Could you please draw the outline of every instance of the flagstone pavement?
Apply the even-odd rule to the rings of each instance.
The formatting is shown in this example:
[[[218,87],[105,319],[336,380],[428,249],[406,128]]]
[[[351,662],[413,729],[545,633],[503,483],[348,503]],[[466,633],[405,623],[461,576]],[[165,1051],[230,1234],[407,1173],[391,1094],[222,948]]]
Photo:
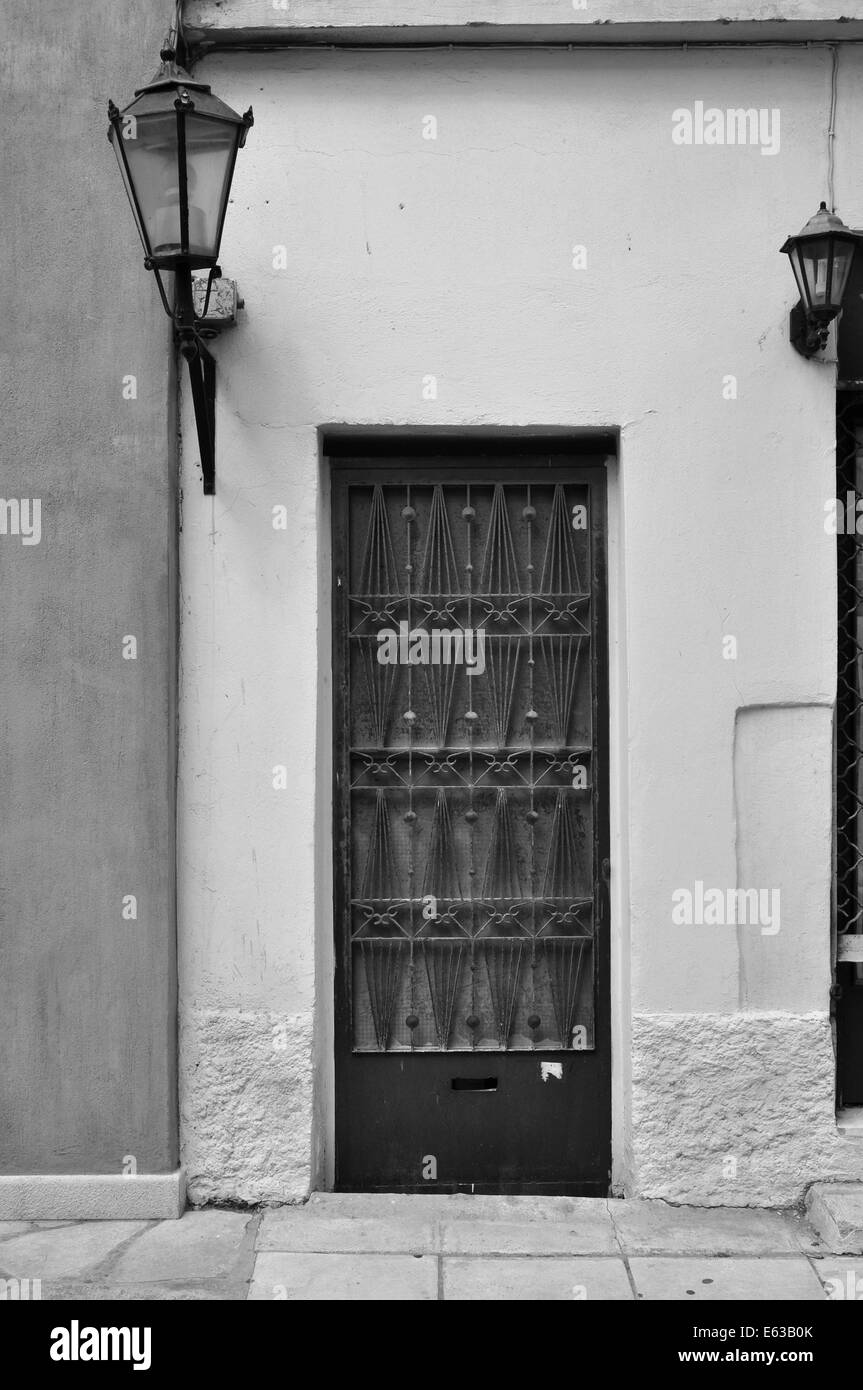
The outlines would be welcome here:
[[[389,1196],[317,1193],[303,1206],[240,1210],[213,1207],[190,1210],[175,1221],[2,1222],[0,1233],[0,1297],[40,1296],[44,1300],[637,1300],[819,1300],[863,1294],[863,1256],[831,1254],[800,1212],[751,1209],[673,1207],[661,1201],[469,1196]]]

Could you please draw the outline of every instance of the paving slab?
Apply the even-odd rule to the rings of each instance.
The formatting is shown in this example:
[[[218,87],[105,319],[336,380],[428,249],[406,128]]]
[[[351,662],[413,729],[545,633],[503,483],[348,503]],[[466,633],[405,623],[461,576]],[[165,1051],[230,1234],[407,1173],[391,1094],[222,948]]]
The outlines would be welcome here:
[[[0,1273],[8,1277],[49,1279],[81,1276],[100,1265],[127,1242],[147,1231],[152,1222],[126,1222],[86,1221],[31,1230],[24,1234],[0,1241]]]
[[[247,1230],[255,1218],[248,1212],[209,1209],[187,1212],[177,1221],[164,1221],[146,1231],[122,1254],[110,1272],[110,1282],[124,1283],[179,1282],[233,1275],[241,1277],[244,1264],[250,1276],[252,1255],[252,1233]]]
[[[256,1240],[256,1249],[289,1252],[410,1254],[419,1253],[435,1253],[438,1248],[437,1223],[420,1221],[412,1215],[397,1219],[383,1216],[369,1219],[323,1215],[307,1209],[283,1208],[264,1212]]]
[[[633,1254],[685,1254],[702,1252],[715,1255],[734,1254],[774,1254],[799,1251],[800,1247],[793,1228],[780,1213],[758,1208],[729,1208],[677,1207],[660,1200],[627,1201],[614,1199],[607,1204],[623,1250]]]
[[[863,1254],[863,1183],[849,1183],[815,1183],[807,1193],[805,1205],[810,1222],[831,1251],[835,1253]]]
[[[244,1283],[233,1283],[219,1280],[209,1281],[203,1280],[198,1283],[149,1283],[143,1284],[70,1281],[51,1281],[42,1288],[42,1301],[217,1301],[246,1301],[249,1287]]]
[[[811,1260],[812,1267],[823,1286],[830,1301],[863,1301],[863,1260],[849,1257],[836,1256]]]
[[[438,1259],[427,1256],[391,1255],[263,1252],[257,1256],[249,1301],[298,1300],[331,1301],[424,1301],[437,1299]]]
[[[580,1215],[577,1220],[556,1222],[540,1221],[517,1223],[506,1221],[487,1221],[462,1219],[443,1223],[441,1235],[441,1249],[444,1254],[464,1254],[539,1255],[620,1254],[612,1223],[605,1206],[601,1202],[594,1211]]]
[[[638,1298],[648,1300],[696,1301],[748,1300],[773,1302],[777,1300],[806,1301],[823,1301],[826,1295],[808,1260],[800,1255],[780,1258],[636,1257],[628,1261]]]
[[[442,1286],[444,1299],[450,1301],[572,1301],[633,1301],[634,1295],[622,1258],[540,1258],[448,1258],[443,1260]]]

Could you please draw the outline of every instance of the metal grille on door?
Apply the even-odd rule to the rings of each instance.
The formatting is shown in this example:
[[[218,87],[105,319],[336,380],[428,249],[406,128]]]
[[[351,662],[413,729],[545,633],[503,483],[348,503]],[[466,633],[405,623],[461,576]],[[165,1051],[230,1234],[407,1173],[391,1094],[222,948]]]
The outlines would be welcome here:
[[[842,1108],[863,1105],[863,539],[859,530],[858,500],[863,494],[863,391],[841,387],[837,394],[837,497],[839,506],[835,520],[838,573],[838,643],[835,748],[835,911],[837,942],[836,977],[832,993],[836,1018],[838,1099]]]
[[[592,762],[595,719],[591,643],[591,538],[587,486],[558,483],[459,483],[350,486],[348,508],[346,743],[350,776],[350,824],[345,826],[354,1050],[364,1052],[593,1049],[594,1040],[594,901],[596,877]]]

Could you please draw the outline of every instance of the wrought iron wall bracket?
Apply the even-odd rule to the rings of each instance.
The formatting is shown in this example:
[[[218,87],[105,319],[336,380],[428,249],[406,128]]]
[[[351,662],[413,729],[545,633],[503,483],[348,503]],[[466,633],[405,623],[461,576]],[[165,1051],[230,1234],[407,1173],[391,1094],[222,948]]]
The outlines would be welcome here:
[[[215,425],[216,363],[214,358],[197,334],[192,340],[180,338],[180,350],[188,365],[196,424],[203,481],[203,491],[205,495],[215,495]]]
[[[216,362],[203,340],[201,329],[202,320],[196,316],[192,275],[187,269],[179,269],[176,274],[175,284],[176,304],[174,315],[175,335],[180,351],[188,366],[198,440],[203,481],[204,495],[215,495],[215,426]]]
[[[805,310],[802,302],[798,301],[790,313],[789,322],[791,343],[800,354],[807,358],[811,358],[827,347],[829,337],[830,323],[817,318]]]
[[[158,268],[146,261],[147,268],[154,270],[162,302],[174,325],[174,339],[188,365],[202,469],[204,495],[215,494],[215,423],[216,363],[204,340],[215,338],[225,328],[236,326],[238,311],[244,306],[235,282],[222,277],[220,267],[214,266],[208,278],[194,277],[187,268],[181,267],[175,271],[175,304],[172,310]]]

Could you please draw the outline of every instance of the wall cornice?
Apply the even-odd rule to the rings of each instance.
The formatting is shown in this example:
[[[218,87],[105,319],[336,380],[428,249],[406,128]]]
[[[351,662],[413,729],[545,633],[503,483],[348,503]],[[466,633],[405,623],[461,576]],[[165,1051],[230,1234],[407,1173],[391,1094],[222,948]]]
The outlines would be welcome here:
[[[578,0],[285,0],[283,9],[280,0],[186,0],[184,21],[188,39],[196,48],[314,44],[352,45],[491,44],[576,44],[795,43],[863,40],[863,0],[717,0],[715,6],[703,0],[588,0],[582,9]]]

